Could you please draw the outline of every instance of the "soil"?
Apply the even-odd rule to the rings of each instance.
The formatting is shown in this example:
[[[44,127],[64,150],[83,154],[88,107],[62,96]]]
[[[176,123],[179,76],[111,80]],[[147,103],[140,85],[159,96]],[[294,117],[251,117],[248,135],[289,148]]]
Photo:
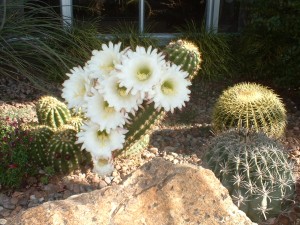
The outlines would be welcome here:
[[[92,172],[88,166],[85,171],[75,171],[67,175],[57,175],[50,178],[47,184],[41,182],[41,177],[45,176],[45,171],[41,170],[39,176],[35,177],[29,177],[21,188],[8,190],[0,187],[0,224],[5,224],[6,219],[27,208],[36,206],[44,202],[59,199],[64,199],[72,195],[103,188],[110,185],[116,185],[121,182],[129,174],[145,163],[156,157],[162,157],[176,164],[189,163],[197,165],[202,165],[201,158],[204,152],[206,146],[213,134],[211,130],[211,118],[212,110],[216,100],[223,90],[237,82],[233,81],[212,82],[197,80],[192,88],[191,98],[183,110],[176,110],[173,114],[169,113],[163,123],[155,129],[151,136],[149,147],[139,154],[125,158],[116,158],[114,163],[115,165],[115,170],[111,176],[100,177]],[[283,90],[272,88],[279,94],[287,108],[288,122],[285,137],[280,140],[285,146],[290,158],[295,162],[295,166],[294,170],[297,181],[295,203],[290,211],[282,214],[276,218],[272,218],[265,223],[268,224],[285,224],[289,225],[296,224],[300,224],[300,182],[299,178],[300,170],[300,111],[299,98],[293,93],[299,93],[299,91],[285,89]],[[35,108],[35,103],[39,97],[48,93],[40,91],[28,85],[26,81],[16,81],[6,78],[0,78],[0,111],[2,117],[9,116],[19,117],[24,122],[36,121]],[[60,85],[50,85],[48,91],[58,98],[60,95]]]

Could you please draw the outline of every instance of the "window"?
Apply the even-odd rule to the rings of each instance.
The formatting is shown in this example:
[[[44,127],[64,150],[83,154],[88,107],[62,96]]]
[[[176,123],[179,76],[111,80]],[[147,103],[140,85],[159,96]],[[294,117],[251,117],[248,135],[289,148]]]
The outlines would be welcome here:
[[[71,7],[73,11],[74,16],[62,13],[65,18],[72,18],[76,20],[90,20],[99,19],[99,30],[103,31],[103,29],[113,26],[121,22],[135,24],[140,27],[140,31],[149,26],[153,28],[149,31],[152,33],[173,33],[177,32],[176,27],[183,26],[187,20],[192,20],[200,26],[204,20],[206,1],[202,0],[123,0],[61,0],[62,8]]]
[[[93,20],[97,20],[100,22],[97,22],[100,32],[109,32],[109,27],[116,25],[122,22],[138,25],[139,17],[139,1],[137,0],[88,0],[90,1],[82,0],[73,0],[73,9],[74,19],[84,21]]]
[[[219,23],[218,31],[221,32],[237,32],[244,26],[245,20],[245,12],[243,8],[243,3],[239,1],[235,0],[221,0],[220,2]]]

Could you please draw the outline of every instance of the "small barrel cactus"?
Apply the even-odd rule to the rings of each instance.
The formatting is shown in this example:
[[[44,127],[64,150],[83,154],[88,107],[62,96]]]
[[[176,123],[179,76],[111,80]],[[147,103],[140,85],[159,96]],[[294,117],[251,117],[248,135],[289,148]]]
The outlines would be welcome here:
[[[68,120],[70,119],[71,115],[69,110],[65,104],[54,97],[50,96],[42,96],[38,101],[36,105],[36,111],[39,123],[42,125],[46,125],[51,127],[53,128],[57,128],[67,123]]]
[[[31,161],[37,166],[44,168],[45,167],[49,165],[48,161],[47,160],[47,154],[46,147],[49,141],[49,140],[54,133],[54,129],[50,127],[45,125],[31,125],[25,128],[28,130],[31,139],[30,152],[29,156]]]
[[[264,131],[268,136],[275,137],[279,137],[283,135],[286,125],[286,111],[284,105],[279,97],[271,90],[266,87],[253,83],[241,83],[229,88],[222,93],[214,107],[212,121],[213,129],[217,132],[232,128],[243,128],[248,130],[252,129],[256,131]]]
[[[263,133],[251,132],[247,132],[244,130],[229,130],[213,138],[204,157],[204,163],[213,171],[216,176],[227,189],[236,205],[254,222],[258,222],[274,216],[278,215],[292,198],[294,191],[294,178],[291,164],[288,160],[283,147],[276,141],[270,138]]]
[[[167,55],[167,59],[173,63],[174,63],[179,66],[181,66],[182,69],[190,74],[190,79],[194,79],[195,74],[196,76],[200,68],[201,58],[201,56],[197,46],[192,43],[192,42],[184,40],[178,39],[180,40],[170,42],[165,48],[164,51]]]
[[[85,164],[91,161],[90,153],[81,150],[81,145],[76,144],[76,137],[77,131],[73,126],[67,125],[63,125],[55,131],[48,143],[46,147],[47,151],[47,160],[54,170],[60,173],[67,173],[73,170],[81,168]]]
[[[74,127],[77,132],[81,131],[80,130],[80,128],[83,124],[83,122],[84,120],[82,116],[73,116],[68,120],[67,125],[70,125]]]

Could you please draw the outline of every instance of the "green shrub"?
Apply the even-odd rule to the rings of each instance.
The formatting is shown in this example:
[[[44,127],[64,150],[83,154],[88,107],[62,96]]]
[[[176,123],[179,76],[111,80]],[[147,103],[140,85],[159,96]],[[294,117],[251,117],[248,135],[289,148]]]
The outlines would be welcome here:
[[[149,33],[151,30],[151,26],[146,26],[143,34],[140,33],[138,28],[136,24],[128,23],[123,23],[121,22],[115,26],[111,27],[108,32],[112,35],[112,40],[115,42],[120,42],[122,43],[122,47],[130,47],[131,49],[135,49],[137,45],[146,47],[150,46],[157,47],[158,45],[158,39]]]
[[[19,187],[27,176],[33,175],[34,170],[29,163],[28,156],[28,148],[30,144],[31,140],[27,132],[20,131],[20,125],[17,121],[13,120],[9,118],[0,118],[0,185],[6,188],[15,187]]]
[[[193,22],[187,22],[184,27],[179,27],[178,30],[181,34],[179,36],[180,38],[189,40],[196,44],[200,50],[203,62],[202,61],[201,69],[199,72],[200,76],[204,79],[221,79],[231,76],[232,57],[229,45],[229,37],[225,35],[216,33],[212,31],[207,31],[205,26],[199,27]]]
[[[97,37],[97,32],[91,23],[78,24],[77,22],[73,28],[67,28],[63,26],[61,17],[55,12],[54,8],[47,5],[40,1],[32,1],[21,4],[22,12],[14,10],[8,10],[1,19],[0,28],[0,76],[7,76],[17,80],[20,77],[25,77],[35,86],[47,91],[46,84],[50,81],[61,81],[65,79],[65,75],[69,68],[80,63],[88,58],[92,49],[100,46],[101,42]],[[3,1],[0,5],[1,8],[5,9],[19,7],[17,4],[9,1]]]
[[[248,4],[249,14],[249,20],[241,36],[240,54],[237,55],[242,66],[241,74],[247,72],[252,78],[259,79],[273,80],[277,85],[295,87],[300,87],[300,63],[300,5],[299,1],[287,0],[255,0],[250,2],[245,0]]]

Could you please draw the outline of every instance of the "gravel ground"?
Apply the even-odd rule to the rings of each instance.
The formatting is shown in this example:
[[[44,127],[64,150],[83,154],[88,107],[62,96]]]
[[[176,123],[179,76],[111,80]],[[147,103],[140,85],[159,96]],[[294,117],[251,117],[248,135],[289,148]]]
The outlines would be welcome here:
[[[150,140],[150,146],[138,155],[127,158],[115,158],[115,170],[111,176],[103,177],[99,177],[88,168],[84,171],[76,171],[68,175],[52,177],[47,185],[41,183],[37,177],[30,177],[24,187],[16,190],[4,190],[0,188],[0,225],[6,223],[6,219],[27,208],[36,206],[44,202],[53,200],[64,199],[72,195],[103,188],[110,185],[115,185],[121,182],[129,174],[145,163],[156,157],[162,157],[176,164],[189,163],[197,165],[202,165],[201,158],[204,152],[205,147],[209,140],[213,135],[211,131],[211,114],[213,106],[217,98],[225,88],[232,84],[232,82],[215,83],[211,82],[199,82],[193,86],[191,99],[182,111],[177,110],[174,114],[168,114],[166,118],[162,124],[154,130]],[[5,78],[0,78],[0,111],[2,115],[15,114],[21,117],[23,121],[28,122],[36,119],[34,102],[44,93],[24,84]],[[286,146],[291,158],[295,161],[296,165],[295,170],[295,175],[300,174],[300,106],[293,102],[288,95],[282,97],[288,111],[288,125],[285,138],[282,141]],[[279,221],[283,224],[300,224],[300,219],[296,222],[300,211],[300,207],[296,206],[288,214],[284,214],[279,217]],[[296,199],[296,203],[300,202],[300,185],[296,190],[297,194]],[[51,86],[51,90],[58,94],[60,88],[56,86]],[[273,217],[268,224],[280,224]],[[41,177],[45,172],[41,170]]]

